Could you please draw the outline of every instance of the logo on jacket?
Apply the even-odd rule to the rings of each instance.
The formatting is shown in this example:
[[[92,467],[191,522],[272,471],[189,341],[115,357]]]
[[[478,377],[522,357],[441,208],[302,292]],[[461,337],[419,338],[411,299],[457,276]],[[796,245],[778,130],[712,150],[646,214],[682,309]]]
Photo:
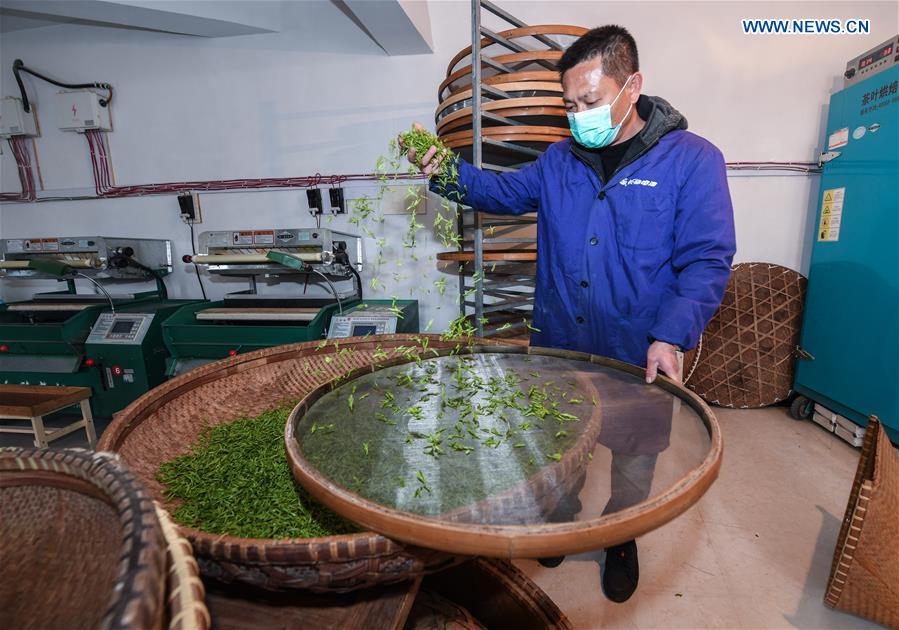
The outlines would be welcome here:
[[[658,182],[644,179],[623,179],[618,183],[622,186],[634,185],[638,185],[652,187],[656,187]]]

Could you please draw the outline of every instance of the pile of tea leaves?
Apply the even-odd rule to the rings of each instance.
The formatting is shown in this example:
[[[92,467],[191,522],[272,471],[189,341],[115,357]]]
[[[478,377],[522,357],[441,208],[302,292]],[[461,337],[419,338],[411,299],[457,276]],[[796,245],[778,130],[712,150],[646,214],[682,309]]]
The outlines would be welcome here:
[[[337,515],[317,502],[304,490],[295,484],[287,459],[283,441],[284,427],[293,405],[265,412],[256,417],[247,417],[214,427],[206,427],[190,453],[164,463],[159,467],[156,478],[165,485],[165,497],[179,503],[172,516],[178,523],[210,533],[240,537],[273,539],[318,537],[362,531],[359,527]]]

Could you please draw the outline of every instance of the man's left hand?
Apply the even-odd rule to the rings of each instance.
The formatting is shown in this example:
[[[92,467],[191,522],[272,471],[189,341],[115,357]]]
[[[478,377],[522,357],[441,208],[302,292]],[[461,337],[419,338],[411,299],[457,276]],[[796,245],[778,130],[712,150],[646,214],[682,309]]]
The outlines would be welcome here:
[[[650,384],[654,382],[659,371],[660,370],[671,379],[680,384],[680,371],[676,346],[662,341],[654,341],[650,346],[647,353],[646,382]]]

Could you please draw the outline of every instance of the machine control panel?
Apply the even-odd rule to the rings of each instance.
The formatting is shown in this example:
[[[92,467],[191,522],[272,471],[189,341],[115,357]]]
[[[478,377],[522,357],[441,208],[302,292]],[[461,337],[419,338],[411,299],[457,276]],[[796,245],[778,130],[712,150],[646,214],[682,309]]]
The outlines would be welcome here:
[[[344,338],[354,336],[394,334],[397,328],[398,317],[387,307],[371,307],[367,309],[349,311],[341,315],[334,315],[331,320],[328,333],[328,338]]]
[[[899,65],[899,34],[847,62],[846,69],[844,73],[844,87],[848,87],[864,80],[875,74],[894,66]]]
[[[95,344],[141,345],[155,315],[147,313],[108,313],[102,313],[92,328],[86,343]]]

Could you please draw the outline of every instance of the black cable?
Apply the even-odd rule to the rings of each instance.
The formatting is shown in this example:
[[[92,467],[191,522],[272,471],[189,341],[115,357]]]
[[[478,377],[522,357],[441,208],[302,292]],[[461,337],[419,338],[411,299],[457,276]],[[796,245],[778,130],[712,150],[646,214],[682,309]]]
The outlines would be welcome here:
[[[311,272],[316,274],[323,278],[334,296],[338,306],[339,312],[342,316],[343,312],[342,300],[339,293],[334,285],[326,275],[317,269],[313,266],[307,264],[307,267]]]
[[[199,270],[198,266],[194,263],[194,268],[204,301],[208,300],[205,289]],[[194,234],[193,221],[188,220],[188,223],[190,231],[191,243],[193,256],[197,256]]]
[[[153,269],[147,266],[135,259],[129,256],[124,256],[127,266],[132,266],[145,272],[147,275],[155,280],[157,287],[157,292],[162,300],[168,299],[167,287],[166,287],[163,274],[158,270]]]
[[[107,90],[108,94],[106,98],[102,98],[98,101],[102,107],[106,107],[112,101],[113,89],[111,85],[106,83],[93,83],[71,84],[63,83],[50,78],[26,67],[21,59],[15,59],[13,66],[13,72],[21,94],[23,106],[25,112],[30,112],[30,104],[22,80],[20,76],[20,72],[25,72],[56,86],[71,89],[87,89],[94,88]]]
[[[358,288],[358,296],[360,301],[364,300],[363,299],[363,290],[361,278],[359,274],[355,268],[352,263],[347,266],[355,277],[357,282]]]

